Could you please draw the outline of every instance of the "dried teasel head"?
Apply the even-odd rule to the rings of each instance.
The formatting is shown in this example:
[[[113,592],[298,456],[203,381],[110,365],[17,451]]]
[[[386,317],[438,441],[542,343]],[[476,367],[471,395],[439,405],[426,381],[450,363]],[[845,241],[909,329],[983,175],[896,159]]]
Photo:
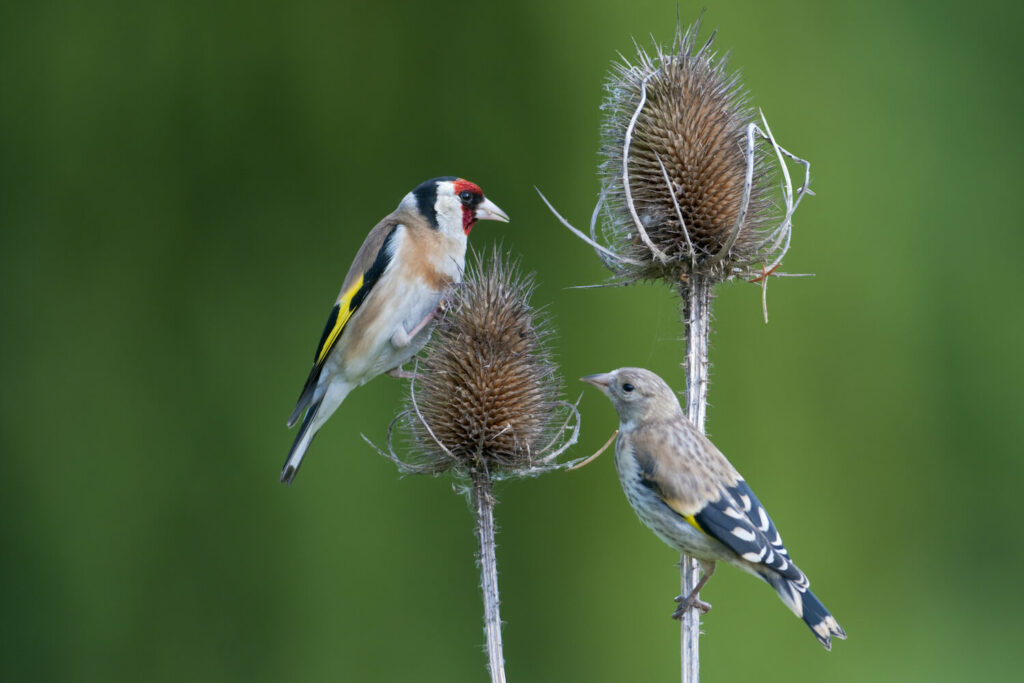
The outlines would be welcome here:
[[[404,421],[412,438],[414,454],[411,460],[395,460],[404,473],[436,473],[454,469],[458,475],[485,468],[496,477],[530,475],[561,466],[554,459],[576,440],[579,424],[575,407],[558,399],[561,383],[547,347],[550,329],[544,317],[529,304],[536,283],[532,274],[524,275],[517,264],[495,247],[489,258],[473,257],[463,281],[455,289],[422,357],[417,362]]]
[[[702,275],[716,281],[759,273],[765,265],[778,260],[789,244],[789,220],[792,210],[784,211],[772,195],[776,167],[773,162],[784,164],[781,152],[769,135],[753,125],[753,113],[736,74],[727,73],[725,59],[712,52],[713,35],[701,45],[697,41],[699,23],[685,30],[678,28],[671,51],[658,47],[653,57],[639,47],[637,63],[615,63],[607,84],[601,170],[604,199],[604,235],[612,250],[626,258],[602,260],[623,280],[667,279],[672,282],[686,281],[690,276]],[[792,192],[785,199],[786,209],[792,205]]]

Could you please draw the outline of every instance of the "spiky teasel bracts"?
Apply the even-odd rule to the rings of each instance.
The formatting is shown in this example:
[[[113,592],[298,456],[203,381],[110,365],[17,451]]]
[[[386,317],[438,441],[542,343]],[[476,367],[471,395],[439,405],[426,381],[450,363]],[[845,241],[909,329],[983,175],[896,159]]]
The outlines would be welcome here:
[[[505,471],[534,467],[558,425],[554,423],[560,382],[545,344],[550,330],[528,301],[535,287],[534,275],[523,275],[517,266],[496,251],[486,263],[479,258],[465,282],[456,290],[450,308],[433,333],[431,349],[420,363],[409,421],[411,430],[425,457],[433,456],[439,467],[471,468],[484,463],[491,469]]]
[[[403,472],[437,474],[451,470],[458,476],[465,476],[482,467],[498,478],[536,475],[548,469],[563,467],[555,460],[575,439],[579,426],[574,406],[560,399],[561,382],[547,346],[551,332],[546,317],[529,304],[536,282],[533,274],[523,274],[518,264],[496,248],[487,258],[474,253],[463,282],[454,289],[422,358],[417,361],[403,422],[412,439],[412,457],[396,461]]]
[[[736,73],[729,74],[725,59],[713,51],[714,34],[702,43],[698,43],[699,22],[684,30],[678,25],[671,50],[656,45],[653,55],[638,47],[636,60],[614,63],[606,85],[605,118],[602,134],[601,193],[590,223],[589,237],[562,217],[542,194],[542,199],[565,226],[591,245],[619,283],[662,279],[674,287],[695,278],[714,283],[733,278],[762,281],[777,268],[790,245],[793,214],[809,188],[809,164],[777,144],[762,113],[756,116]],[[786,159],[804,166],[803,184],[795,187]],[[596,222],[602,217],[604,245],[597,241]]]
[[[770,241],[765,238],[774,217],[768,192],[773,176],[764,145],[755,147],[751,159],[747,153],[747,127],[754,118],[737,74],[728,74],[725,61],[712,51],[714,35],[697,49],[698,24],[684,31],[677,30],[672,51],[657,47],[653,57],[639,47],[637,63],[615,62],[606,89],[602,175],[606,206],[605,236],[623,254],[639,264],[619,264],[626,279],[668,279],[676,282],[696,269],[725,280],[735,269],[746,270],[770,257]],[[646,232],[646,241],[636,226],[637,218]],[[748,188],[748,159],[752,168]]]

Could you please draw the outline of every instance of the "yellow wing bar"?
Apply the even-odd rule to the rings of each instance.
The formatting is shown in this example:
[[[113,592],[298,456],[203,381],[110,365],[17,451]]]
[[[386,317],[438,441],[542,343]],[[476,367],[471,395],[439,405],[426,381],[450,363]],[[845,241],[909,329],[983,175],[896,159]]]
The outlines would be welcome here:
[[[339,312],[333,326],[325,337],[316,357],[315,365],[321,364],[328,354],[354,311],[352,300],[362,287],[364,283],[364,276],[360,275],[357,281],[343,295],[338,303]]]

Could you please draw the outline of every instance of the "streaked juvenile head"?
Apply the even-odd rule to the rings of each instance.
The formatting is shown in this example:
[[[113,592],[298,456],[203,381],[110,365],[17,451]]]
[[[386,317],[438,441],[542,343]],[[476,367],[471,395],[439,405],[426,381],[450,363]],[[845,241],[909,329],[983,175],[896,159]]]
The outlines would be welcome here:
[[[586,376],[580,379],[595,386],[610,399],[623,423],[642,421],[653,419],[664,419],[682,416],[682,410],[675,394],[665,381],[653,372],[642,368],[624,367],[605,373]]]
[[[422,183],[403,199],[401,206],[416,211],[427,219],[431,226],[447,234],[468,236],[472,228],[478,220],[492,220],[508,222],[509,218],[497,205],[487,199],[479,186],[467,180],[450,176],[431,179]]]

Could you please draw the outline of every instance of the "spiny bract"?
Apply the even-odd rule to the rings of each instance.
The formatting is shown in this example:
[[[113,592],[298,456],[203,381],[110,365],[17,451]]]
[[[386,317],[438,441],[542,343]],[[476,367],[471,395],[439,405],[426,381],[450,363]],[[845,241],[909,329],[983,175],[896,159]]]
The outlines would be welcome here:
[[[496,248],[489,259],[477,258],[454,293],[449,307],[434,332],[424,358],[419,362],[414,389],[415,406],[410,405],[409,424],[417,446],[438,470],[482,465],[502,469],[529,468],[549,443],[556,429],[557,399],[560,383],[546,349],[546,327],[528,301],[535,285],[533,275],[525,275]]]
[[[762,145],[755,146],[751,190],[746,217],[723,259],[714,258],[732,240],[743,201],[747,170],[747,128],[753,117],[737,74],[726,74],[726,61],[711,51],[714,35],[695,51],[699,23],[684,31],[678,28],[671,52],[658,47],[653,58],[638,47],[638,64],[614,63],[606,88],[602,178],[606,198],[605,235],[615,250],[643,265],[608,262],[622,279],[668,279],[676,282],[697,271],[718,280],[761,263],[772,250],[768,228],[775,214],[768,191],[773,174]],[[628,206],[623,177],[623,158],[628,136],[628,182],[636,213],[653,244],[668,257],[663,264],[642,241]],[[630,137],[629,130],[634,114],[636,118]]]

